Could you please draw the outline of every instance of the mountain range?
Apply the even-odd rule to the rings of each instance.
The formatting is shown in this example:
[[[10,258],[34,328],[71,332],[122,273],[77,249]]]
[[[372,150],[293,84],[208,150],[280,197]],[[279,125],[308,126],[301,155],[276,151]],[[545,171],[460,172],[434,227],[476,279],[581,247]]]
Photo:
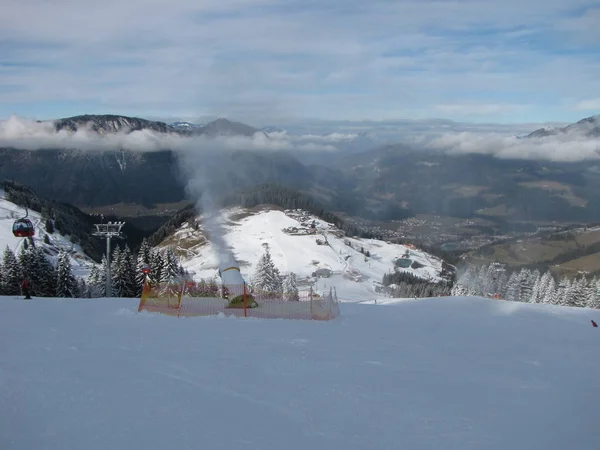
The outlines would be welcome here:
[[[425,149],[414,144],[375,145],[376,140],[364,134],[357,138],[365,141],[351,149],[333,151],[259,148],[249,140],[246,148],[233,148],[220,152],[217,159],[208,156],[203,163],[209,170],[214,187],[224,194],[264,183],[276,183],[299,190],[317,200],[328,209],[377,221],[399,220],[418,214],[433,214],[458,217],[484,217],[490,220],[513,221],[600,221],[600,165],[592,162],[559,162],[506,158],[500,159],[488,154],[466,153],[452,154],[440,149]],[[47,148],[40,150],[23,150],[14,145],[0,149],[0,179],[9,179],[29,186],[57,200],[71,203],[87,210],[110,210],[117,213],[126,205],[130,216],[164,216],[165,212],[190,199],[186,194],[187,178],[182,172],[181,154],[176,150],[131,151],[119,148],[91,152],[77,149]],[[74,132],[82,129],[103,136],[147,130],[158,135],[201,136],[207,139],[260,136],[269,142],[269,134],[283,132],[278,129],[261,129],[222,118],[203,125],[173,124],[115,115],[84,115],[53,121],[56,131]],[[522,138],[534,140],[554,134],[578,133],[593,137],[597,136],[600,116],[593,116],[563,128],[537,130]]]
[[[571,134],[569,133],[577,134],[588,137],[600,137],[600,115],[595,115],[581,120],[573,124],[571,124],[565,127],[547,127],[536,130],[526,136],[529,138],[537,138],[551,136],[555,136],[563,134]]]

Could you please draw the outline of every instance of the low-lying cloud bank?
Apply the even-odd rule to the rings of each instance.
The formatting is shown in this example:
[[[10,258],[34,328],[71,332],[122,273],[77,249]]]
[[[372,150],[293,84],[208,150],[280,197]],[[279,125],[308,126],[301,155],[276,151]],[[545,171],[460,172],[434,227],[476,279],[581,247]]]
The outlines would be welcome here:
[[[574,162],[600,159],[600,138],[586,136],[579,133],[569,133],[550,136],[530,138],[509,137],[491,133],[483,134],[464,132],[447,134],[428,140],[422,141],[427,147],[445,151],[449,154],[483,154],[502,159],[543,160],[558,162]]]
[[[150,129],[132,131],[124,130],[119,132],[99,134],[90,127],[79,127],[77,131],[64,130],[56,131],[53,121],[40,122],[13,116],[6,120],[0,122],[0,148],[14,148],[26,150],[53,149],[74,149],[86,151],[103,151],[120,149],[134,151],[157,151],[161,150],[194,151],[205,149],[216,150],[220,149],[243,150],[297,150],[330,151],[337,148],[327,142],[313,141],[295,137],[283,132],[268,136],[261,132],[255,133],[252,137],[240,136],[221,136],[212,138],[200,135],[187,136],[176,133],[161,133]]]
[[[14,116],[0,123],[0,148],[15,148],[28,150],[49,149],[76,149],[86,151],[101,151],[121,149],[135,151],[156,151],[161,150],[188,151],[228,149],[234,150],[293,151],[311,152],[345,150],[352,144],[365,151],[378,147],[384,143],[376,129],[368,132],[371,137],[367,138],[358,133],[347,132],[291,134],[285,131],[277,131],[267,134],[259,131],[252,136],[219,136],[215,138],[200,135],[187,136],[176,133],[162,133],[152,130],[126,131],[100,134],[89,127],[81,127],[75,132],[64,129],[57,132],[52,121],[39,122]],[[447,131],[441,126],[430,133],[399,136],[396,141],[410,143],[417,148],[446,151],[449,155],[472,154],[482,154],[504,159],[543,160],[559,162],[573,162],[589,160],[600,160],[600,137],[585,135],[586,128],[548,136],[524,138],[509,135],[505,132],[479,131]]]

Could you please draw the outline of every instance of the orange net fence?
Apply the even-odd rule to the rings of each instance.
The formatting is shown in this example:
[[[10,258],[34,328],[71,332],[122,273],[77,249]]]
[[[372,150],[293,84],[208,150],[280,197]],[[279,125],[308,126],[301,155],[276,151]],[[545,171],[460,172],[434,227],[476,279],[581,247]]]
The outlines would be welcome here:
[[[190,281],[184,281],[175,283],[145,284],[140,301],[138,311],[149,311],[181,317],[206,316],[218,315],[246,317],[315,320],[332,320],[340,315],[339,304],[335,290],[331,288],[327,293],[318,293],[311,289],[285,293],[277,292],[269,292],[252,289],[246,285],[228,285],[223,287]]]

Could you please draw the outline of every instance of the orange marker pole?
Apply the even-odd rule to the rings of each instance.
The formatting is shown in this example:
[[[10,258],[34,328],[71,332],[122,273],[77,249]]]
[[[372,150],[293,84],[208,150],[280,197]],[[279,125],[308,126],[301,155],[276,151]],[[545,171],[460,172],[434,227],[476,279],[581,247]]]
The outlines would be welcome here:
[[[246,288],[246,284],[244,281],[243,288],[243,297],[244,313],[244,317],[247,317],[247,301]]]

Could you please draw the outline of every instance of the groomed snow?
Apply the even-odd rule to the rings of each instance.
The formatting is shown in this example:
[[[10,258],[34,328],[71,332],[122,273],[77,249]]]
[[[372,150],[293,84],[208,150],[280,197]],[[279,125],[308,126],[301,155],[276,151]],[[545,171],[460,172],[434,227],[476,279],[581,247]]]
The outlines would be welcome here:
[[[36,299],[28,301],[0,297],[0,449],[5,450],[163,450],[167,449],[346,450],[384,449],[463,450],[595,450],[599,449],[600,329],[591,327],[590,318],[600,322],[598,311],[513,303],[475,298],[450,298],[396,301],[393,305],[378,306],[347,303],[342,305],[342,317],[330,322],[220,318],[176,318],[136,312],[137,301],[125,299]]]
[[[301,222],[278,210],[265,210],[249,215],[247,210],[240,208],[224,209],[220,218],[226,232],[225,239],[235,257],[241,264],[241,273],[248,282],[254,274],[255,266],[264,251],[263,244],[268,244],[274,263],[284,275],[292,271],[301,279],[309,276],[318,269],[328,269],[332,272],[330,277],[319,279],[316,290],[327,291],[331,285],[336,287],[339,298],[343,301],[360,301],[381,298],[374,288],[381,284],[383,274],[394,271],[394,260],[409,251],[411,260],[419,262],[423,267],[416,269],[398,269],[423,278],[437,280],[442,264],[441,260],[422,251],[409,249],[405,246],[372,239],[350,239],[338,236],[340,232],[330,224],[315,217],[306,215],[308,223],[315,219],[317,231],[315,235],[290,235],[282,230],[292,227],[301,227]],[[177,246],[182,257],[182,265],[191,272],[196,279],[216,277],[218,265],[217,256],[211,243],[200,245],[189,245],[203,232],[201,226],[198,232],[186,223],[164,243]],[[316,245],[316,239],[324,240],[326,235],[329,245]],[[366,258],[360,251],[361,247],[370,252],[370,257]],[[351,242],[352,248],[345,244],[346,239]],[[235,217],[247,215],[239,220]]]
[[[41,219],[39,212],[29,210],[28,218],[31,220],[35,228],[34,242],[36,246],[47,248],[47,255],[51,262],[56,265],[59,250],[63,250],[69,253],[73,274],[79,277],[87,277],[90,269],[94,263],[90,258],[86,256],[81,248],[78,244],[73,244],[68,237],[63,236],[57,231],[49,235],[45,230],[45,224]],[[13,237],[12,226],[16,219],[24,217],[26,213],[25,209],[7,200],[5,191],[0,188],[0,261],[5,249],[8,246],[15,254],[18,257],[25,239]],[[43,239],[47,233],[50,244],[46,244]]]

